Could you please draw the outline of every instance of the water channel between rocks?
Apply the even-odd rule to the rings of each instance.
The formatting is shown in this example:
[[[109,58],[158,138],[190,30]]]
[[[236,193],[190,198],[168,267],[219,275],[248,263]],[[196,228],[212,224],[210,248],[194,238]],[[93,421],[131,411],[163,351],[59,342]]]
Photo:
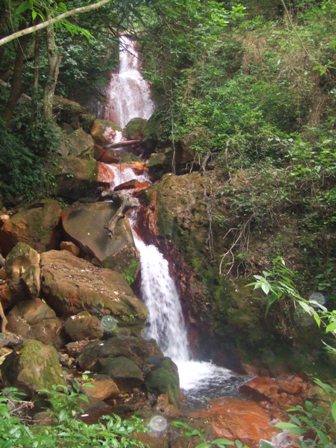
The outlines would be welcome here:
[[[164,354],[172,359],[178,367],[181,388],[185,395],[186,403],[194,407],[204,404],[208,399],[228,395],[237,395],[238,387],[247,379],[225,368],[217,366],[210,362],[193,360],[188,341],[187,331],[182,311],[179,295],[174,280],[170,274],[168,262],[154,244],[147,245],[136,232],[137,210],[130,215],[130,222],[136,247],[139,253],[141,268],[141,295],[149,311],[148,325],[144,332],[144,338],[152,338],[156,340]],[[154,105],[151,99],[149,86],[142,76],[140,61],[136,47],[136,42],[125,36],[120,37],[120,64],[118,73],[113,74],[110,81],[104,118],[112,120],[123,128],[132,118],[143,118],[148,119],[154,111]],[[140,182],[151,182],[146,173],[138,174],[130,167],[114,164],[107,164],[106,168],[111,171],[111,190],[124,183],[133,180]],[[119,143],[124,138],[119,131],[111,133],[111,144]],[[128,190],[128,194],[132,194],[132,190]]]

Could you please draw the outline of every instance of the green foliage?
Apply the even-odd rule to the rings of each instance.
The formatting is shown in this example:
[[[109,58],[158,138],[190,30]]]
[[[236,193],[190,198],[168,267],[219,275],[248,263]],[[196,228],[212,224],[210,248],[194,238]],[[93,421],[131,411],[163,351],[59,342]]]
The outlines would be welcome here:
[[[133,259],[135,260],[132,260],[126,270],[125,270],[123,274],[125,278],[129,285],[132,285],[134,282],[135,281],[137,272],[139,267],[139,263],[138,259]]]
[[[26,140],[22,134],[11,132],[3,126],[0,121],[0,169],[1,173],[0,186],[0,192],[6,200],[12,200],[18,197],[22,199],[32,199],[42,193],[49,190],[52,182],[51,174],[45,170],[45,161],[49,153],[47,143],[51,141],[53,146],[56,141],[54,132],[49,130],[41,125],[33,126],[29,147],[26,143]],[[44,151],[43,158],[40,155]]]
[[[61,386],[56,386],[51,390],[40,391],[46,396],[50,406],[49,414],[52,424],[35,424],[31,426],[24,423],[18,417],[13,415],[18,407],[24,404],[14,389],[5,389],[1,391],[0,400],[0,414],[2,421],[0,429],[0,444],[2,448],[33,448],[79,447],[86,448],[90,446],[99,447],[129,448],[134,447],[143,447],[142,443],[131,438],[131,433],[145,431],[142,422],[135,417],[128,420],[123,420],[117,416],[105,416],[97,423],[89,425],[78,418],[81,412],[80,405],[88,398],[79,392],[78,386],[72,389]]]
[[[326,334],[332,335],[334,342],[336,337],[336,310],[329,310],[324,306],[313,300],[308,300],[302,297],[298,291],[295,284],[295,273],[285,265],[283,258],[279,257],[273,261],[273,267],[271,271],[263,271],[262,275],[254,275],[255,280],[251,285],[256,289],[261,289],[265,295],[267,300],[267,312],[271,305],[287,297],[292,300],[295,306],[299,305],[304,312],[313,317],[318,327],[323,328]],[[310,401],[306,401],[304,406],[297,406],[293,407],[288,410],[291,414],[289,422],[281,422],[276,425],[279,429],[288,430],[292,433],[303,437],[299,442],[299,446],[303,448],[310,447],[322,448],[329,447],[331,448],[336,441],[336,436],[331,430],[336,421],[336,393],[334,388],[329,385],[324,383],[317,379],[316,383],[331,401],[330,408],[326,409],[316,405]],[[336,354],[336,348],[329,345],[325,344],[327,348],[331,353]]]
[[[196,444],[194,448],[210,448],[214,447],[219,448],[224,448],[228,446],[239,448],[250,448],[238,440],[233,441],[225,438],[219,438],[211,440],[207,440],[202,430],[193,427],[187,423],[180,421],[172,421],[172,426],[181,430],[182,430],[184,437],[192,439],[193,437],[197,440],[201,440],[201,442]]]

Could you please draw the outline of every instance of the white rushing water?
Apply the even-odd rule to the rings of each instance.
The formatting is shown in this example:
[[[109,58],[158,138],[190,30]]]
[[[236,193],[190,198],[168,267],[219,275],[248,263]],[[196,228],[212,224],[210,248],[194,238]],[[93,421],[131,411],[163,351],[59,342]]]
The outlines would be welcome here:
[[[108,168],[112,171],[113,175],[113,180],[111,183],[111,190],[120,185],[124,183],[132,180],[136,180],[142,182],[149,181],[149,178],[147,174],[136,174],[131,167],[123,167],[122,165],[114,164],[107,164]]]
[[[135,41],[126,36],[120,36],[119,53],[120,64],[118,73],[113,74],[110,81],[105,109],[105,118],[117,122],[123,129],[132,118],[143,118],[148,119],[154,111],[154,104],[151,99],[150,90],[148,83],[143,77],[141,73],[141,65]]]

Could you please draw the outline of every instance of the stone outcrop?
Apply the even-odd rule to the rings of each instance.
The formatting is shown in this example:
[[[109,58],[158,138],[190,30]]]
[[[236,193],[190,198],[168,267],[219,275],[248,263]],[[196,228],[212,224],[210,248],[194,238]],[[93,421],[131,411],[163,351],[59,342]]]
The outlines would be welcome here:
[[[123,273],[136,257],[136,253],[130,228],[127,220],[123,218],[118,220],[113,233],[113,237],[110,238],[107,228],[108,224],[118,208],[111,203],[107,203],[101,202],[97,203],[81,204],[64,210],[62,217],[62,225],[66,235],[80,247],[82,251],[88,258],[96,260],[99,264],[116,270]]]
[[[147,315],[147,310],[145,306],[135,295],[120,273],[96,267],[84,260],[76,257],[67,251],[50,251],[41,254],[41,275],[42,281],[41,292],[48,304],[59,313],[69,316],[82,311],[87,311],[99,317],[107,313],[112,314],[117,320],[120,326],[137,326],[143,323]]]

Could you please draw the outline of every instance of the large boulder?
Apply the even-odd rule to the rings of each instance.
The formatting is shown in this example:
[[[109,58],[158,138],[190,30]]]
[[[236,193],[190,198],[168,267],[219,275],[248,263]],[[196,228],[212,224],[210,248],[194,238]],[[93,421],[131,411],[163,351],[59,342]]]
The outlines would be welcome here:
[[[91,135],[85,132],[82,128],[79,128],[74,131],[65,137],[60,147],[60,152],[63,157],[67,157],[69,155],[78,157],[83,158],[88,158],[92,157],[93,153],[94,145],[94,141]]]
[[[1,368],[2,377],[6,384],[18,387],[32,393],[44,388],[49,389],[54,385],[65,385],[65,379],[58,358],[57,350],[52,345],[46,345],[39,341],[35,340],[29,340],[23,343],[22,349],[18,353],[14,352],[7,357]]]
[[[61,213],[62,207],[58,201],[49,199],[41,201],[32,205],[26,209],[21,209],[11,217],[4,215],[0,216],[0,251],[5,257],[16,244],[16,243],[21,242],[27,243],[35,249],[40,252],[48,250],[54,247],[54,231],[59,221]]]
[[[166,394],[170,401],[173,405],[177,406],[179,401],[179,395],[180,391],[179,386],[179,379],[177,367],[174,363],[170,358],[163,358],[161,362],[159,362],[157,366],[149,372],[145,379],[145,384],[147,389],[151,392],[158,394]]]
[[[73,156],[69,156],[60,160],[59,172],[56,176],[56,191],[57,195],[68,200],[74,201],[84,197],[90,197],[94,196],[98,186],[97,177],[97,162],[92,159],[83,159]]]
[[[40,290],[40,254],[28,245],[24,243],[20,242],[13,248],[6,258],[5,265],[5,269],[9,278],[9,286],[15,297],[20,298],[34,299],[34,298],[38,297]]]
[[[37,299],[20,302],[10,311],[7,317],[8,321],[7,330],[21,336],[25,339],[35,339],[47,344],[55,345],[58,349],[63,343],[61,332],[63,326],[61,320],[57,317],[55,312],[42,300],[37,298]]]
[[[111,121],[102,119],[96,119],[93,124],[91,130],[91,134],[95,142],[100,145],[106,145],[112,142],[116,135],[116,131],[121,131],[121,128],[115,123]]]
[[[116,207],[111,203],[98,202],[94,203],[82,204],[74,206],[65,210],[62,215],[62,224],[66,235],[80,247],[83,253],[99,262],[102,265],[121,272],[125,272],[130,264],[136,259],[136,252],[130,227],[126,219],[120,219],[115,227],[112,239],[109,235],[106,226],[116,212]]]
[[[111,359],[117,357],[125,357],[135,362],[142,370],[146,370],[146,364],[148,359],[155,357],[161,359],[162,355],[161,351],[155,341],[147,341],[142,338],[138,337],[123,335],[118,335],[103,341],[95,341],[86,346],[80,355],[78,361],[82,370],[89,370],[100,371],[104,360]]]
[[[144,134],[147,123],[147,120],[143,118],[132,118],[127,124],[125,128],[125,132],[128,140],[141,140],[144,138]]]
[[[71,315],[85,310],[100,317],[104,314],[112,314],[118,321],[120,326],[137,326],[143,324],[147,316],[147,310],[145,306],[135,295],[121,274],[107,269],[99,268],[84,260],[76,257],[67,251],[53,251],[41,254],[41,274],[42,282],[41,291],[43,296],[51,307],[60,313],[66,315]]]
[[[66,124],[73,129],[78,129],[76,128],[83,127],[87,132],[90,129],[94,120],[94,116],[85,108],[77,102],[55,95],[53,105],[53,111],[56,117],[57,122],[63,126]]]

